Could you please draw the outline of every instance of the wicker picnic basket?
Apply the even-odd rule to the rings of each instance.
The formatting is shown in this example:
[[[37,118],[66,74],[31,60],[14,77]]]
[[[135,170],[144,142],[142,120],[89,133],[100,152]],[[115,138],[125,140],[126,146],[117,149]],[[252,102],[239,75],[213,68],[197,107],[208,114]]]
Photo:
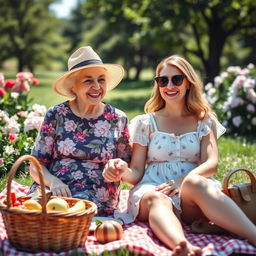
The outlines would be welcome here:
[[[84,247],[87,237],[92,218],[97,212],[97,206],[93,202],[85,200],[86,208],[84,211],[74,212],[47,212],[46,207],[46,201],[45,186],[41,167],[37,159],[29,155],[24,155],[17,160],[12,167],[9,173],[7,183],[7,199],[0,202],[0,210],[2,214],[9,241],[18,250],[29,252],[59,252],[77,248],[80,247]],[[28,160],[33,163],[39,175],[40,184],[42,196],[42,211],[17,209],[12,208],[11,195],[11,182],[20,164],[26,160]],[[80,199],[63,197],[71,207]],[[20,197],[19,200],[24,201],[32,197]]]

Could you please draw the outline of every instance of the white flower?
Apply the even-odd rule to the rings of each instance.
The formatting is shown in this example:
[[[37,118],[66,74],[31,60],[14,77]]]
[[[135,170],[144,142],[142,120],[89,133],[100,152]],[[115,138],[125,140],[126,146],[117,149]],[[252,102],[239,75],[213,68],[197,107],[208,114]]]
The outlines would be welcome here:
[[[99,120],[95,125],[95,136],[100,137],[109,137],[111,134],[110,130],[111,126],[111,125],[106,119],[105,121]]]
[[[58,142],[58,149],[60,152],[62,154],[66,156],[73,153],[75,149],[75,145],[73,141],[68,138],[67,138],[63,141]]]
[[[220,75],[220,76],[223,80],[228,77],[228,72],[222,72]]]
[[[246,108],[248,112],[252,112],[252,114],[255,110],[255,109],[254,105],[250,104],[248,104]]]
[[[251,122],[255,127],[256,125],[256,117],[254,117]]]
[[[245,89],[254,88],[255,84],[255,79],[249,78],[247,79],[246,79],[243,85],[243,86]]]
[[[232,108],[235,108],[236,107],[244,104],[244,100],[242,98],[238,97],[234,98],[233,98],[230,104]]]
[[[247,97],[252,103],[256,103],[256,94],[253,88],[249,88],[247,91]]]
[[[44,116],[46,112],[46,107],[44,105],[34,104],[32,107],[32,108],[35,113],[35,115]]]
[[[232,123],[233,121],[234,126],[239,127],[242,122],[242,120],[241,116],[237,116],[232,118]]]
[[[216,93],[216,89],[215,88],[211,88],[210,90],[209,88],[208,95],[210,96],[214,95]]]
[[[205,90],[207,91],[213,87],[213,84],[209,82],[209,84],[208,82],[205,86]]]
[[[4,147],[5,151],[5,152],[7,155],[11,155],[11,154],[15,153],[15,150],[13,146],[11,144],[10,146],[8,145]]]
[[[64,122],[64,126],[66,131],[69,132],[75,131],[75,130],[77,127],[76,123],[72,120],[68,120]]]
[[[35,112],[30,112],[32,113],[29,113],[25,121],[24,122],[24,132],[26,132],[30,130],[39,130],[44,118],[42,117],[44,116],[39,116],[35,115]]]
[[[240,73],[242,75],[248,75],[250,72],[250,70],[246,68],[245,68],[241,70]]]
[[[11,97],[15,99],[17,99],[19,95],[19,93],[15,92],[11,92]]]
[[[245,81],[246,81],[246,77],[242,75],[240,75],[236,77],[231,86],[234,88],[242,88]]]
[[[78,180],[83,179],[83,173],[79,170],[75,172],[73,172],[71,173],[75,180]]]
[[[6,133],[10,133],[17,134],[20,132],[20,124],[14,119],[16,118],[10,118],[12,119],[6,118],[8,119],[4,121],[7,121],[6,125],[2,128],[2,131]]]
[[[227,72],[231,73],[235,73],[239,74],[241,70],[242,69],[238,66],[231,66],[227,68]]]
[[[98,189],[97,188],[96,197],[98,199],[100,200],[98,201],[105,202],[109,200],[109,194],[108,190],[105,189],[107,188],[102,187]]]
[[[251,64],[248,64],[247,68],[249,69],[253,69],[254,68],[254,64],[250,63]]]
[[[214,79],[214,85],[218,88],[221,83],[222,85],[223,80],[224,79],[220,76],[216,76]]]

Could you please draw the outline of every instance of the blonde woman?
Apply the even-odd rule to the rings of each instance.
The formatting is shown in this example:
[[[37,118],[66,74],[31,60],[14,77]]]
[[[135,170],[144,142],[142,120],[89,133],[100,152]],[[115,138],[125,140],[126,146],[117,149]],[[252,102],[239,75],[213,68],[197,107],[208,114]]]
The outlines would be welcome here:
[[[130,223],[137,218],[142,221],[148,221],[155,235],[172,250],[173,255],[202,255],[202,249],[193,245],[185,238],[181,223],[188,224],[205,216],[217,225],[248,240],[256,246],[256,228],[232,200],[223,194],[220,189],[220,183],[212,177],[217,171],[218,159],[217,138],[225,132],[225,128],[220,124],[204,97],[202,91],[202,83],[191,65],[183,58],[175,55],[164,59],[157,67],[154,87],[152,96],[145,106],[146,114],[135,117],[131,122],[130,129],[133,148],[132,160],[130,166],[120,159],[113,159],[108,162],[103,173],[105,179],[112,182],[120,180],[136,186],[131,189],[128,202],[128,208],[126,212],[115,212],[115,218],[122,218],[125,223]]]

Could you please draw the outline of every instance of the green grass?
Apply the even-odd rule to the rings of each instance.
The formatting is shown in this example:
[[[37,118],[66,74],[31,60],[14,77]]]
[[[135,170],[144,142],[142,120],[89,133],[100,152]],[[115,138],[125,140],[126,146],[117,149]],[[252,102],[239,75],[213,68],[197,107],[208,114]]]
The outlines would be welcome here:
[[[219,153],[219,165],[218,172],[215,176],[215,178],[222,182],[226,172],[236,168],[243,168],[252,170],[256,176],[256,159],[255,155],[256,149],[256,142],[255,138],[248,138],[233,136],[227,136],[223,135],[218,141]],[[105,101],[122,110],[126,113],[129,119],[130,119],[139,114],[142,114],[144,105],[150,95],[152,86],[150,79],[152,75],[148,73],[145,73],[141,76],[148,79],[147,80],[135,82],[127,81],[122,81],[120,85],[112,91],[108,92],[106,96]],[[52,87],[52,83],[62,72],[51,71],[49,72],[38,71],[36,76],[40,81],[40,86],[32,86],[30,95],[33,99],[33,103],[42,104],[49,108],[49,107],[64,101],[67,99],[53,92]],[[120,249],[120,250],[108,252],[104,252],[102,256],[114,255],[119,256],[138,255],[130,253],[127,249]],[[30,185],[32,181],[28,174],[22,174],[14,180],[24,185]],[[232,183],[240,183],[248,180],[245,175],[235,175],[234,179],[231,180]],[[6,177],[0,179],[0,192],[6,186]],[[7,79],[8,78],[15,78],[15,73],[11,72],[4,72]],[[122,183],[122,189],[127,189],[130,187]],[[71,255],[88,255],[75,253]]]

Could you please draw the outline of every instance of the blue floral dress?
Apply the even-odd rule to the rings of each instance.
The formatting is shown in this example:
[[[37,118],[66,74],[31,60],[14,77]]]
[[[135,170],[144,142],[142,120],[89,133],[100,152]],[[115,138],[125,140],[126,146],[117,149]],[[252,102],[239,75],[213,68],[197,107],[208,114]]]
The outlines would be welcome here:
[[[73,197],[85,199],[95,202],[98,207],[98,214],[104,216],[111,215],[117,206],[120,189],[120,182],[114,182],[109,183],[104,180],[102,173],[105,164],[109,159],[116,158],[120,158],[129,163],[131,155],[129,143],[128,120],[124,113],[108,104],[105,105],[104,113],[96,119],[91,118],[87,119],[76,116],[71,110],[68,101],[48,109],[34,147],[32,153],[51,173],[68,185]],[[33,183],[30,189],[29,193],[33,193],[39,184]]]

